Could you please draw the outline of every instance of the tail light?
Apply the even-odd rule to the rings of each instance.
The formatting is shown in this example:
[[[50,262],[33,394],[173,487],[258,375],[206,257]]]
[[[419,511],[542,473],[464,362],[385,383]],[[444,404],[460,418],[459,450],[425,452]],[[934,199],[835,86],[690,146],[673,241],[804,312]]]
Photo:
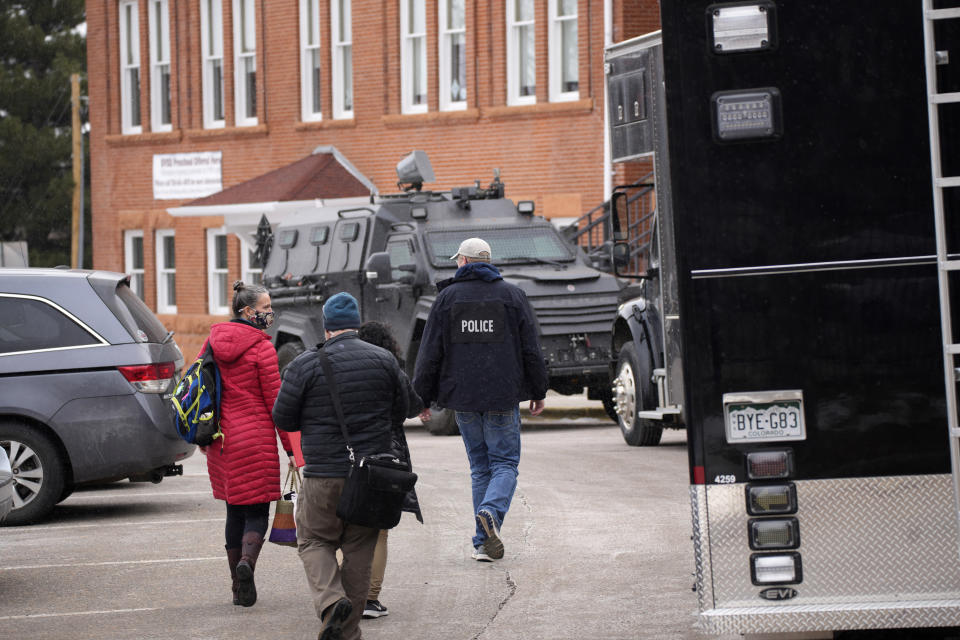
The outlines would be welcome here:
[[[792,551],[792,553],[770,555],[764,554],[755,554],[750,557],[752,579],[753,585],[793,584],[802,582],[802,568],[800,554]]]
[[[168,389],[176,373],[175,363],[171,362],[140,365],[121,366],[117,368],[125,379],[133,385],[139,391],[145,393],[163,393]]]
[[[749,534],[749,543],[752,550],[779,549],[795,549],[800,545],[799,530],[799,524],[797,518],[774,519],[753,519],[748,522]]]
[[[787,450],[779,451],[760,451],[747,453],[747,471],[749,479],[780,479],[789,477],[793,473],[792,452]]]
[[[774,485],[747,485],[746,489],[747,501],[747,512],[751,515],[778,515],[795,513],[797,509],[796,487],[791,483]]]

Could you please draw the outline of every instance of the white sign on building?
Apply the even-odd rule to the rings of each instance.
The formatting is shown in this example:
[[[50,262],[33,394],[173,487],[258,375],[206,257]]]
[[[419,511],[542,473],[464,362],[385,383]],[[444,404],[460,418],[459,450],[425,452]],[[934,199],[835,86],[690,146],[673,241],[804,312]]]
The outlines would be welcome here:
[[[154,154],[153,159],[153,196],[156,200],[198,198],[207,196],[222,190],[222,151],[167,154]]]

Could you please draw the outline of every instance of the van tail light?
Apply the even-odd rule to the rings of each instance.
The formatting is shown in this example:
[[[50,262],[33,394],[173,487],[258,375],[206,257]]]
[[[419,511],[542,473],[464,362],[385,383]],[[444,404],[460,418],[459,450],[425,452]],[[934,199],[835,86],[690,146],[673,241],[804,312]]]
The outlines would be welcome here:
[[[752,554],[751,559],[751,576],[753,584],[757,586],[775,584],[794,584],[802,582],[802,565],[799,553],[793,552],[782,554],[771,555],[761,554]]]
[[[136,390],[145,393],[164,393],[169,387],[175,376],[176,368],[173,362],[139,365],[121,366],[117,368],[125,379],[133,385]]]
[[[775,451],[760,451],[748,453],[746,457],[747,463],[747,471],[749,479],[781,479],[790,477],[793,471],[792,450]]]
[[[751,515],[775,515],[796,513],[797,505],[796,486],[792,483],[771,485],[747,485],[746,489],[747,503],[747,512]]]
[[[797,518],[769,518],[767,519],[751,519],[748,523],[750,548],[754,550],[779,549],[791,549],[796,548],[800,545],[799,524]]]

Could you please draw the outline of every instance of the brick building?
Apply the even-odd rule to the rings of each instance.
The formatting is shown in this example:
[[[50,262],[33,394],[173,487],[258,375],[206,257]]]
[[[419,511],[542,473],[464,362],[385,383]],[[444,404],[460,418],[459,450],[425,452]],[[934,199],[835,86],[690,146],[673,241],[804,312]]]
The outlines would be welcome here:
[[[334,201],[396,190],[395,163],[414,148],[427,151],[438,179],[425,188],[443,189],[492,179],[494,167],[501,170],[509,198],[535,200],[538,212],[549,218],[575,218],[605,200],[603,50],[606,36],[617,41],[659,28],[657,0],[87,0],[87,23],[94,267],[131,273],[136,290],[176,334],[189,358],[212,323],[224,319],[227,282],[259,277],[248,243],[223,228],[240,217],[267,213],[273,223],[295,202],[318,199]],[[326,178],[303,182],[305,166],[327,173]],[[621,167],[613,181],[628,180]]]

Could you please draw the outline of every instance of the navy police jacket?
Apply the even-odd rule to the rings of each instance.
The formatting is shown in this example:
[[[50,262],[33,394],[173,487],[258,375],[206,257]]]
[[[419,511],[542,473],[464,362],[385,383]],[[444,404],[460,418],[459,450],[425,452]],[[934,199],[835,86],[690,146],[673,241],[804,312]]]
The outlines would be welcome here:
[[[438,282],[439,293],[433,305],[424,330],[416,363],[413,386],[427,407],[433,402],[444,408],[463,411],[511,410],[525,400],[542,400],[546,394],[548,378],[538,339],[536,323],[524,292],[516,286],[504,281],[495,266],[477,261],[460,267],[453,278]]]

